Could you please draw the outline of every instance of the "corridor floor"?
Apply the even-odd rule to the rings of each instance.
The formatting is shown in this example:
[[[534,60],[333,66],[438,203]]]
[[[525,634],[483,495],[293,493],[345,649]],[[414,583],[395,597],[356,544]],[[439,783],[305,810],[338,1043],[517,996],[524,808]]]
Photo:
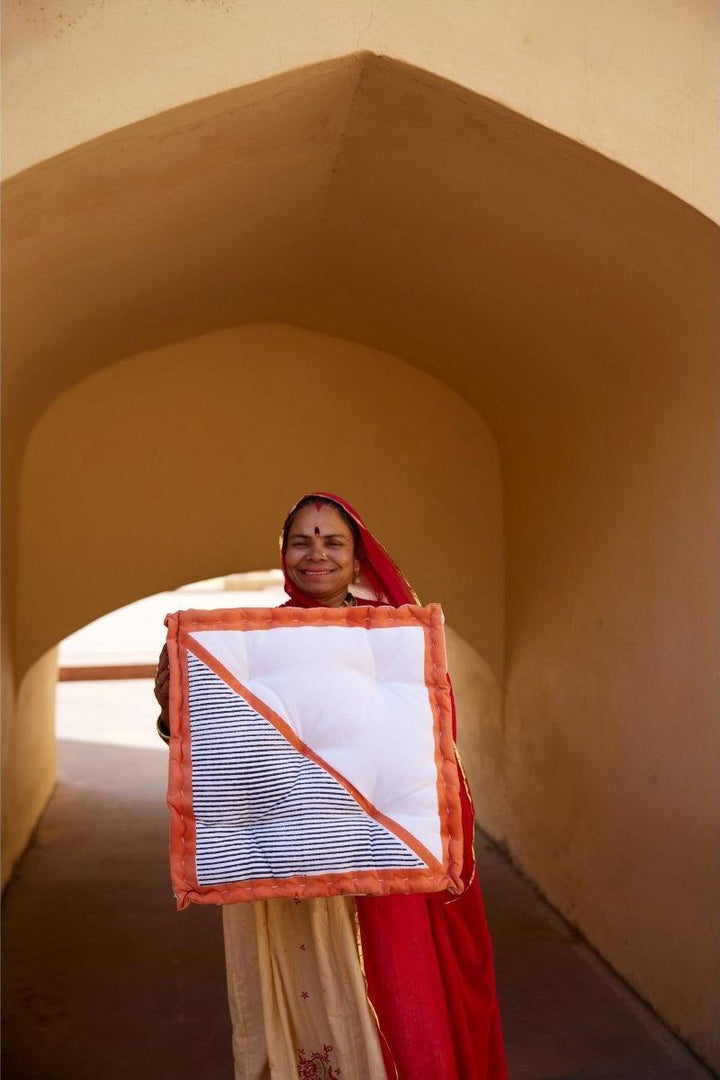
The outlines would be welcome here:
[[[30,847],[7,890],[4,903],[3,1080],[232,1080],[229,1020],[226,1007],[219,910],[208,906],[176,913],[168,881],[164,795],[166,760],[164,750],[65,740],[59,743],[59,784]],[[511,1080],[700,1080],[711,1075],[605,967],[496,851],[481,842],[479,864],[494,940]]]

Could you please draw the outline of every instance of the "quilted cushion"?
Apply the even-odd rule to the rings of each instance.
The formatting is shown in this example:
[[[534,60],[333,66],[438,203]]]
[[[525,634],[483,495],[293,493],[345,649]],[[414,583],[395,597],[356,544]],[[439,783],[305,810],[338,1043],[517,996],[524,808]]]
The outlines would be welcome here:
[[[461,890],[462,836],[457,767],[452,736],[452,707],[446,669],[442,611],[438,605],[398,607],[236,609],[180,612],[167,617],[170,670],[170,760],[168,802],[171,812],[171,871],[178,908],[195,902],[222,903],[281,897],[303,898],[339,894]]]

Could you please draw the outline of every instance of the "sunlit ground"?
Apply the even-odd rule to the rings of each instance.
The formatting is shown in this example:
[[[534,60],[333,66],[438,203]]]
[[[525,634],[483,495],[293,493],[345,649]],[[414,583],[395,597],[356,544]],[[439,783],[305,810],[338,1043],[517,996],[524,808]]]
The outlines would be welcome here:
[[[262,575],[240,575],[231,579],[218,579],[151,596],[115,611],[86,626],[60,643],[59,668],[98,667],[155,664],[165,639],[164,617],[168,613],[180,610],[252,607],[275,607],[285,599],[280,572],[271,571]],[[59,739],[166,750],[154,727],[159,710],[153,694],[153,679],[121,679],[81,681],[60,681],[57,686],[56,707],[56,734]]]

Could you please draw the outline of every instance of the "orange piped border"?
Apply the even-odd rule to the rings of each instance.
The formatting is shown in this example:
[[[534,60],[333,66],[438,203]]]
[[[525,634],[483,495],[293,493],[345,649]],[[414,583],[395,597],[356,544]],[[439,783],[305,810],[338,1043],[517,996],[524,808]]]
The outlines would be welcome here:
[[[171,813],[170,836],[171,877],[179,909],[191,902],[226,903],[283,897],[303,898],[353,893],[382,895],[395,892],[463,891],[461,875],[463,849],[459,781],[452,730],[452,707],[446,665],[442,612],[438,604],[428,606],[329,608],[224,609],[212,611],[183,611],[166,617],[170,674],[170,752],[168,803]],[[247,689],[220,662],[189,636],[194,630],[249,630],[320,625],[381,629],[393,626],[422,626],[425,639],[425,679],[434,722],[438,801],[443,849],[442,865],[416,838],[370,803],[350,782],[301,741],[283,719]],[[427,864],[427,868],[365,871],[256,880],[200,887],[195,874],[195,821],[192,800],[192,771],[188,701],[187,655],[190,650],[281,732],[296,749],[335,777],[367,813],[405,842]]]

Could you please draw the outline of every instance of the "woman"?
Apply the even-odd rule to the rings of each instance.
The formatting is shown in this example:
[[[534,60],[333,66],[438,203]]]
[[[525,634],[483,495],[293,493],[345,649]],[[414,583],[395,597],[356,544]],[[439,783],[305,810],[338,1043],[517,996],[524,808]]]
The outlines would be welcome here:
[[[492,962],[492,952],[473,856],[473,810],[467,784],[461,786],[465,848],[463,895],[435,894],[341,897],[300,901],[277,900],[225,906],[223,912],[236,1080],[316,1080],[386,1080],[507,1080]],[[311,493],[294,506],[284,524],[280,547],[289,606],[303,607],[418,603],[407,581],[349,504],[335,495]],[[161,660],[158,697],[165,709],[167,696],[164,665]]]

